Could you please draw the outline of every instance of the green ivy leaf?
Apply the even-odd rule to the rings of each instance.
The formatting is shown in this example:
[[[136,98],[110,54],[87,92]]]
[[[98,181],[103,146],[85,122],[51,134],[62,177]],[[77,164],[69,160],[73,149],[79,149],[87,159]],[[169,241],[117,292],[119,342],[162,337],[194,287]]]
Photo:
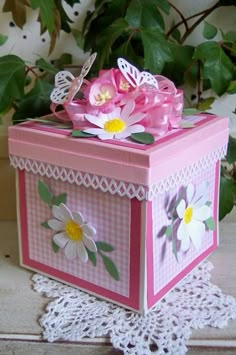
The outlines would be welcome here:
[[[156,5],[157,6],[165,13],[168,15],[170,11],[170,5],[168,1],[166,0],[155,0],[154,2]]]
[[[104,265],[107,271],[110,275],[113,278],[117,281],[119,281],[120,278],[119,273],[116,266],[112,260],[108,257],[106,255],[100,254],[102,258]]]
[[[129,25],[134,28],[139,28],[143,27],[152,29],[153,30],[159,30],[163,32],[164,28],[164,21],[162,16],[157,7],[156,2],[155,0],[152,1],[132,0],[129,5],[127,9],[125,18]]]
[[[39,180],[38,183],[38,192],[40,197],[43,201],[49,205],[53,204],[52,203],[53,196],[52,195],[50,191],[49,192],[49,188],[43,181]]]
[[[35,9],[39,8],[40,17],[40,21],[42,25],[42,28],[47,28],[47,29],[50,34],[53,32],[54,28],[55,7],[55,1],[53,0],[46,0],[48,1],[42,0],[30,0],[31,7],[35,10]]]
[[[98,68],[102,68],[109,63],[109,58],[112,46],[113,46],[114,42],[126,32],[129,28],[129,26],[126,20],[122,18],[119,18],[116,20],[103,31],[100,32],[99,38],[97,38],[97,46],[103,50],[99,50],[97,55],[96,62]]]
[[[215,228],[215,222],[213,218],[214,217],[209,217],[211,218],[208,218],[205,222],[206,225],[209,230],[214,230]]]
[[[0,35],[0,46],[1,46],[5,44],[8,38],[8,36],[1,34]]]
[[[53,239],[52,238],[52,243],[51,243],[53,251],[56,253],[58,253],[60,249],[60,247],[55,243]]]
[[[101,242],[100,241],[96,242],[97,249],[105,252],[110,252],[114,251],[113,245],[112,247],[110,244],[109,244],[105,242]]]
[[[43,58],[41,58],[36,61],[36,63],[37,67],[44,70],[45,71],[54,75],[59,71],[50,63],[48,62]]]
[[[181,38],[181,32],[176,28],[171,34],[172,38],[176,40],[178,42],[180,42]]]
[[[146,145],[153,144],[155,140],[153,135],[149,133],[145,132],[140,132],[142,133],[135,133],[131,134],[130,138],[134,141],[139,143],[146,144]]]
[[[142,28],[140,30],[143,45],[144,49],[144,67],[154,73],[160,73],[163,69],[166,62],[171,62],[173,58],[172,57],[172,53],[168,42],[163,34],[158,30],[153,31],[152,29]]]
[[[85,40],[84,35],[81,31],[74,29],[72,30],[72,34],[78,47],[82,49],[84,48],[84,46]]]
[[[65,66],[72,64],[72,55],[69,53],[64,53],[57,59],[55,59],[53,65],[60,70],[62,70],[66,67]]]
[[[216,35],[218,30],[217,29],[214,25],[211,24],[206,21],[204,23],[203,34],[204,38],[209,39],[207,40],[213,39]]]
[[[194,47],[189,45],[182,45],[178,43],[169,43],[169,46],[171,53],[172,60],[166,63],[163,71],[163,75],[165,75],[169,78],[174,81],[176,85],[181,85],[186,81],[194,86],[197,79],[197,70],[196,65],[193,60]],[[178,70],[175,69],[178,68]]]
[[[28,6],[28,0],[5,0],[5,2],[2,11],[5,12],[11,12],[12,16],[13,19],[16,25],[22,29],[24,24],[26,23],[26,6]]]
[[[62,203],[65,204],[66,204],[67,200],[67,194],[65,193],[63,193],[59,195],[54,197],[53,199],[53,203],[51,204],[58,206]]]
[[[13,116],[13,122],[19,122],[25,120],[27,116],[32,118],[33,117],[43,116],[47,114],[51,113],[50,106],[51,103],[50,98],[50,93],[54,87],[47,82],[41,79],[37,79],[33,88],[28,94],[23,97],[18,106]]]
[[[208,41],[199,45],[195,48],[194,57],[196,60],[200,60],[203,66],[202,70],[203,78],[205,79],[209,79],[213,90],[219,95],[222,95],[227,89],[233,77],[234,73],[234,67],[232,62],[218,43],[214,41]]]
[[[236,197],[236,183],[232,180],[221,176],[220,183],[220,195],[219,214],[219,220],[222,220],[226,215],[232,211]]]
[[[44,222],[43,223],[42,221],[41,226],[47,229],[51,229],[50,226],[49,226],[47,221]]]
[[[231,31],[224,33],[221,31],[223,40],[226,42],[228,42],[232,43],[236,42],[236,33],[235,31]]]
[[[226,158],[227,162],[231,164],[232,163],[236,162],[236,138],[235,138],[231,136],[229,136],[229,139],[227,153]]]
[[[92,252],[87,248],[86,249],[88,256],[89,259],[93,265],[94,266],[96,266],[97,262],[97,258],[96,253]]]
[[[81,130],[74,129],[71,134],[73,136],[71,137],[78,138],[89,138],[96,137],[96,135],[92,134],[86,133]]]
[[[18,57],[14,55],[7,55],[0,58],[0,71],[1,75],[0,96],[0,112],[6,110],[13,101],[17,99],[21,99],[24,94],[25,72],[25,64],[23,60]]]
[[[173,230],[172,226],[170,225],[166,227],[165,234],[167,238],[170,238],[172,236]]]

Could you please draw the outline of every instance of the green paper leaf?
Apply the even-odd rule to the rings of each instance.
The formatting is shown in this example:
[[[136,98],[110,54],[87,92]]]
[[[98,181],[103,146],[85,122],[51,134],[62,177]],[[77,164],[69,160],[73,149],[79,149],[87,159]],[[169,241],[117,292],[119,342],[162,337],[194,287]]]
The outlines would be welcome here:
[[[42,0],[30,0],[30,2],[32,9],[36,9],[39,8],[40,17],[40,21],[42,25],[42,28],[47,28],[47,29],[50,34],[53,32],[54,28],[55,7],[55,3],[54,0],[46,0],[48,1]]]
[[[119,281],[120,278],[118,270],[116,266],[112,260],[108,257],[106,255],[100,254],[102,258],[104,265],[108,273],[109,273],[111,277],[117,281]]]
[[[166,227],[166,229],[165,234],[167,238],[170,238],[172,236],[173,230],[172,226],[170,225]]]
[[[185,116],[189,116],[194,115],[200,113],[200,111],[198,109],[194,108],[184,108],[183,111],[183,115]]]
[[[174,255],[177,262],[178,262],[178,257],[176,245],[176,241],[173,237],[172,242],[172,251]]]
[[[209,217],[211,218],[208,218],[205,222],[206,225],[209,230],[214,230],[215,228],[215,222],[213,218],[214,217]]]
[[[218,42],[212,41],[208,41],[199,45],[195,48],[194,57],[196,60],[200,60],[202,64],[202,74],[204,79],[208,79],[210,81],[212,89],[219,95],[222,95],[227,89],[233,77],[234,73],[234,67],[232,62],[221,47]]]
[[[161,72],[166,62],[171,62],[173,58],[169,43],[161,32],[157,30],[153,31],[152,29],[142,28],[141,27],[140,32],[144,49],[144,65],[145,69],[149,69],[152,72],[156,74]]]
[[[216,35],[218,30],[217,29],[214,25],[211,24],[206,21],[204,23],[203,34],[204,38],[209,39],[207,40],[213,39]]]
[[[236,92],[236,80],[232,81],[231,81],[227,90],[227,93],[231,94],[235,94]]]
[[[43,223],[42,221],[41,226],[47,229],[51,229],[50,226],[49,226],[47,221],[44,222]]]
[[[82,49],[84,48],[84,44],[85,40],[84,35],[81,31],[74,29],[72,31],[73,36],[78,47]]]
[[[55,75],[58,71],[51,63],[47,62],[44,58],[41,58],[36,61],[36,63],[37,67],[46,71],[47,72],[52,74]]]
[[[14,100],[22,98],[24,94],[25,74],[25,64],[23,60],[18,57],[14,55],[8,55],[0,57],[0,71],[1,75],[0,96],[0,112],[6,110],[11,104]]]
[[[109,244],[105,242],[101,242],[100,241],[96,242],[96,245],[99,251],[100,250],[106,252],[110,252],[114,251],[113,245],[112,247],[110,244]]]
[[[204,204],[207,206],[211,206],[212,202],[210,201],[208,201]]]
[[[0,35],[0,46],[1,46],[5,44],[8,38],[8,36],[1,34]]]
[[[96,266],[97,262],[97,258],[96,253],[92,252],[87,248],[86,249],[88,256],[89,259],[93,265],[94,266]]]
[[[235,138],[231,136],[229,136],[229,139],[227,153],[226,158],[227,162],[231,164],[232,163],[236,162],[236,138]]]
[[[195,127],[195,124],[194,123],[182,120],[182,121],[179,122],[180,127],[184,129],[193,128]]]
[[[153,135],[149,133],[145,132],[140,132],[142,133],[135,133],[131,134],[130,138],[134,141],[140,143],[147,144],[145,145],[153,144],[155,140]]]
[[[55,243],[53,239],[52,238],[51,246],[52,244],[52,248],[55,253],[58,253],[60,249],[60,247]]]
[[[38,192],[41,199],[49,205],[51,205],[53,196],[52,196],[51,192],[50,192],[48,187],[43,181],[39,180],[38,183]]]
[[[63,193],[59,195],[54,197],[53,199],[53,203],[51,204],[58,206],[62,203],[65,204],[66,204],[67,200],[67,194],[65,193]]]
[[[232,180],[221,176],[220,183],[220,195],[219,214],[219,220],[222,220],[226,215],[232,211],[236,198],[236,183]]]
[[[76,130],[76,129],[72,131],[72,137],[77,138],[87,138],[96,137],[96,135],[83,132],[82,130]]]

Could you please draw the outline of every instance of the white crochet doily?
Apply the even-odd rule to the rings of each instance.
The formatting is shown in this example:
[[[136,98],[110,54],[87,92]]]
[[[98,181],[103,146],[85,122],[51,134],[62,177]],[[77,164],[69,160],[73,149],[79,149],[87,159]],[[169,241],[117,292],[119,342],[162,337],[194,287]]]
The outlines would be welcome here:
[[[43,329],[43,338],[51,342],[56,340],[79,341],[85,337],[96,337],[109,336],[114,348],[122,350],[125,355],[131,354],[136,355],[170,354],[181,355],[187,353],[186,341],[190,336],[193,329],[209,326],[221,328],[227,324],[228,320],[236,318],[236,300],[231,296],[224,295],[220,288],[210,283],[210,272],[214,266],[209,262],[203,262],[149,312],[144,316],[138,314],[97,298],[79,290],[65,285],[38,274],[33,275],[34,288],[37,292],[42,292],[54,300],[47,305],[46,312],[40,319],[40,324]]]

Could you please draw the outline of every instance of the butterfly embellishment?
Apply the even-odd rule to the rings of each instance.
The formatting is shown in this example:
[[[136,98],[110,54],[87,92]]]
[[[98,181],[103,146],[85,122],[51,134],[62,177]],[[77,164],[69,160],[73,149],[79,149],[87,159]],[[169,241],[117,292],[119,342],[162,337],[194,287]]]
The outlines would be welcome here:
[[[74,97],[79,90],[83,83],[84,79],[84,78],[88,73],[95,59],[97,54],[93,53],[88,59],[83,66],[79,76],[78,77],[74,77],[69,71],[61,71],[56,74],[55,79],[55,87],[52,92],[50,96],[51,101],[56,104],[64,104],[65,102],[72,101]]]
[[[146,71],[144,71],[140,72],[136,67],[132,65],[124,59],[122,58],[118,58],[117,63],[120,70],[125,78],[134,88],[146,84],[153,86],[157,89],[158,89],[158,83],[156,79],[153,75]]]

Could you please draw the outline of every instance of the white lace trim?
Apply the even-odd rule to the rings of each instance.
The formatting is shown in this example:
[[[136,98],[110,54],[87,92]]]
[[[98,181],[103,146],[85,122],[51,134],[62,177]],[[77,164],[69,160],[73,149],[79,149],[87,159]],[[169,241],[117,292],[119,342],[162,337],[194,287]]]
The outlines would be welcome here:
[[[79,186],[91,187],[96,190],[98,189],[104,192],[108,192],[113,195],[117,194],[122,197],[126,196],[131,199],[136,197],[139,201],[146,200],[152,200],[158,196],[158,194],[162,193],[180,185],[183,181],[187,181],[192,176],[194,176],[213,165],[225,155],[227,150],[227,144],[214,151],[207,155],[196,162],[166,178],[157,182],[157,183],[150,186],[139,185],[106,177],[74,170],[69,168],[61,167],[51,164],[26,158],[10,155],[10,161],[12,166],[16,168],[51,178],[65,182],[74,183]]]
[[[69,341],[80,341],[85,337],[95,338],[109,335],[113,347],[122,350],[125,355],[150,355],[154,353],[161,355],[169,354],[182,355],[187,352],[186,341],[191,335],[192,330],[209,326],[221,328],[227,325],[228,320],[236,318],[236,301],[233,297],[224,295],[220,289],[209,281],[212,264],[208,262],[203,262],[174,289],[151,310],[144,316],[137,314],[108,302],[97,299],[93,296],[45,277],[37,274],[33,275],[34,288],[37,292],[42,292],[54,300],[47,305],[46,312],[40,319],[40,324],[43,329],[43,338],[51,342],[59,339]]]

